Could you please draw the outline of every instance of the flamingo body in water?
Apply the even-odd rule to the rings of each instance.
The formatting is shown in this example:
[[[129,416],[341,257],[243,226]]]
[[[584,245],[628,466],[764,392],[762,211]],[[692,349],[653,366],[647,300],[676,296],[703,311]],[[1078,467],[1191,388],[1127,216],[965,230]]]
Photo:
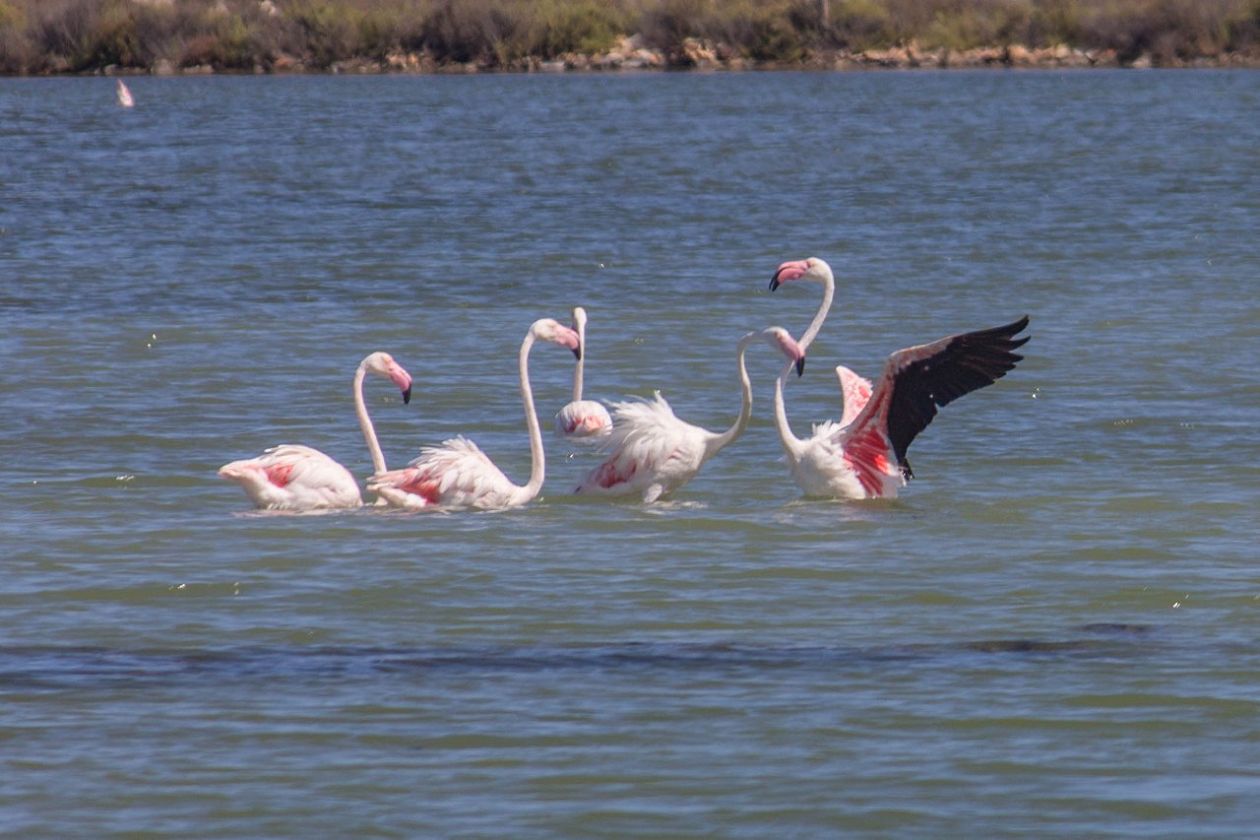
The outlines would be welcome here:
[[[555,417],[556,432],[562,438],[577,442],[587,443],[598,442],[607,437],[612,430],[612,420],[606,408],[596,400],[583,400],[583,386],[584,366],[587,360],[588,350],[585,331],[587,316],[583,307],[575,306],[572,311],[573,329],[577,332],[582,350],[582,355],[575,367],[572,401],[564,406]]]
[[[127,85],[119,78],[116,84],[116,95],[119,106],[125,108],[133,108],[135,103],[133,95]]]
[[[363,504],[357,481],[347,469],[325,453],[308,446],[287,444],[269,448],[259,457],[229,462],[218,470],[219,477],[238,482],[256,506],[262,509],[295,511],[331,508],[354,508]],[[368,372],[390,379],[401,390],[404,403],[410,402],[412,377],[388,353],[377,352],[365,357],[357,368],[353,384],[356,411],[376,472],[384,472],[387,467],[363,397],[364,381]]]
[[[404,469],[379,473],[368,480],[368,487],[391,505],[405,509],[461,508],[494,509],[524,505],[536,497],[540,491],[545,477],[545,465],[540,426],[537,418],[528,371],[528,357],[533,344],[539,339],[568,348],[580,359],[581,349],[578,333],[551,319],[541,319],[533,323],[521,346],[518,358],[520,385],[530,443],[532,463],[530,478],[524,486],[516,485],[471,441],[461,436],[443,442],[440,446],[422,448],[420,456]]]
[[[353,475],[342,465],[322,451],[303,445],[286,444],[272,447],[256,458],[235,461],[224,465],[217,471],[220,477],[238,482],[258,509],[293,511],[332,508],[353,508],[362,504],[359,486]]]
[[[658,390],[652,400],[637,400],[614,403],[614,425],[609,441],[610,453],[606,460],[588,474],[575,491],[580,494],[611,496],[639,495],[644,503],[650,503],[680,488],[696,475],[705,462],[742,435],[751,416],[752,400],[751,385],[745,365],[746,350],[754,340],[761,338],[784,354],[799,373],[803,371],[805,355],[802,349],[786,330],[779,326],[746,334],[737,345],[737,362],[741,388],[741,408],[734,425],[724,432],[716,433],[680,420]]]
[[[1027,342],[1028,336],[1016,337],[1029,323],[1027,316],[1004,326],[949,336],[936,341],[896,351],[888,357],[880,378],[874,385],[842,365],[835,368],[845,400],[841,421],[818,424],[809,438],[801,440],[792,433],[784,408],[783,389],[789,371],[785,368],[775,383],[775,423],[795,479],[806,495],[842,499],[893,498],[913,475],[906,453],[910,444],[937,414],[937,409],[974,390],[988,386],[1014,368],[1023,357],[1013,351]],[[783,263],[770,281],[772,291],[785,282],[802,279],[824,283],[824,302],[808,332],[812,341],[826,316],[834,286],[831,270],[824,260],[814,258]]]

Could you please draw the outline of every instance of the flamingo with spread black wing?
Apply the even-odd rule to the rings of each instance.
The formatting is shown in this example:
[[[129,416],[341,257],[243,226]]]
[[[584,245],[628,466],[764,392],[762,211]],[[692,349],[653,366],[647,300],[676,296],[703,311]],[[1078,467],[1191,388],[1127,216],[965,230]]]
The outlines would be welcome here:
[[[1030,323],[1027,316],[1004,326],[960,334],[894,352],[889,356],[879,379],[874,385],[843,366],[836,369],[846,401],[841,421],[818,424],[809,439],[796,438],[787,420],[782,391],[789,369],[785,369],[776,382],[775,421],[793,476],[806,495],[842,499],[893,498],[913,475],[906,453],[911,442],[928,426],[940,408],[973,391],[988,386],[1009,372],[1024,357],[1014,352],[1028,341],[1029,336],[1017,337]],[[823,260],[813,259],[782,263],[771,281],[771,291],[789,280],[808,279],[824,283],[824,302],[806,334],[812,340],[829,310],[833,285],[831,270]]]

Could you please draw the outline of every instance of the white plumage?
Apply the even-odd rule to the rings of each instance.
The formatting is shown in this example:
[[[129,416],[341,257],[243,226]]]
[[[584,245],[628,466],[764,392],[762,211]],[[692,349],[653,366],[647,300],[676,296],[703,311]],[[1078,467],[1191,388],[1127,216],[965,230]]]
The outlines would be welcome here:
[[[407,468],[377,474],[369,480],[368,487],[391,505],[410,510],[464,508],[491,509],[523,505],[535,498],[540,491],[545,477],[545,464],[541,435],[528,375],[528,357],[533,344],[539,339],[571,349],[580,357],[580,343],[577,333],[551,319],[540,319],[531,325],[518,353],[518,370],[531,451],[531,475],[524,486],[515,485],[473,442],[461,436],[449,439],[438,446],[422,448],[421,453]]]
[[[580,443],[599,443],[611,433],[613,422],[607,409],[597,401],[583,399],[583,375],[588,353],[586,334],[587,315],[583,307],[575,306],[572,310],[573,328],[578,335],[581,351],[574,373],[572,401],[564,406],[555,416],[555,426],[557,435],[564,439]]]
[[[679,419],[657,390],[652,400],[633,400],[613,403],[613,428],[607,444],[610,455],[586,476],[575,491],[580,494],[612,496],[638,495],[647,504],[680,488],[696,475],[706,461],[742,435],[751,416],[752,392],[745,364],[746,349],[759,336],[785,355],[799,370],[803,369],[804,353],[787,331],[778,326],[745,335],[737,346],[737,363],[741,387],[741,409],[732,427],[723,433],[712,432]]]
[[[775,393],[775,422],[794,478],[806,495],[842,499],[893,498],[913,475],[906,453],[911,442],[935,417],[937,409],[974,390],[990,385],[1010,370],[1023,358],[1013,352],[1029,339],[1014,337],[1029,324],[1026,317],[1005,326],[950,336],[928,344],[902,349],[890,355],[875,386],[844,366],[835,368],[844,399],[841,421],[815,425],[812,436],[804,440],[794,437],[786,417],[782,393],[788,370],[778,376]],[[812,341],[828,312],[834,288],[832,272],[825,260],[811,259],[782,263],[771,280],[771,290],[796,279],[823,283],[825,298],[806,334]]]
[[[511,482],[506,476],[474,442],[462,436],[456,436],[437,446],[422,447],[420,455],[404,469],[385,473],[368,480],[369,489],[393,506],[412,510],[433,507],[492,509],[513,506],[521,488]]]
[[[694,476],[703,464],[716,450],[711,451],[711,441],[719,435],[678,419],[667,401],[656,391],[652,400],[621,401],[613,403],[613,427],[607,442],[611,455],[590,473],[577,488],[578,493],[615,496],[640,495],[645,503],[650,503],[682,486]]]
[[[314,509],[359,507],[362,503],[358,482],[346,468],[323,452],[308,446],[289,444],[268,449],[259,457],[230,462],[218,470],[219,477],[238,482],[256,506],[262,509],[295,511]],[[401,391],[404,403],[409,402],[412,382],[410,374],[387,353],[375,352],[364,358],[357,367],[352,386],[356,414],[376,472],[384,472],[386,464],[363,397],[363,387],[368,372],[391,380]]]
[[[327,508],[352,508],[362,505],[359,487],[353,475],[343,466],[321,451],[307,446],[288,444],[270,448],[256,458],[233,461],[221,467],[218,472],[221,477],[238,482],[259,509],[294,511]]]

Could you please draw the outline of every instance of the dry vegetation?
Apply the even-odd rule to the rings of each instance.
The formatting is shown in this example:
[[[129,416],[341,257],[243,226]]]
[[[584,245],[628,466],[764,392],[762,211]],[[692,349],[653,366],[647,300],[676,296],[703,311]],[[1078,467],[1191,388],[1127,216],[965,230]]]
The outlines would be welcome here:
[[[1088,63],[1125,64],[1140,61],[1163,65],[1260,61],[1260,0],[0,0],[0,74],[36,74],[128,70],[153,72],[212,71],[438,70],[443,68],[534,69],[539,67],[752,66],[880,64],[1022,63],[1029,56],[1086,56]]]

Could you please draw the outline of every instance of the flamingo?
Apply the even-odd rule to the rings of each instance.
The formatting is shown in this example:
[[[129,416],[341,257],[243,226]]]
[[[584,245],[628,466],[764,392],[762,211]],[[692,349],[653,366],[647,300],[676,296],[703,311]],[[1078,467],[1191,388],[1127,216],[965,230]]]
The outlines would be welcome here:
[[[790,261],[781,264],[770,282],[770,292],[775,291],[784,283],[799,279],[823,285],[823,298],[815,315],[800,340],[802,347],[807,350],[825,322],[834,298],[835,283],[832,271],[828,263],[820,258],[812,257],[804,260]],[[842,397],[842,417],[839,425],[848,425],[870,398],[873,386],[871,382],[845,366],[836,366],[835,371],[838,378]]]
[[[564,406],[555,417],[556,432],[560,437],[583,443],[596,442],[608,436],[612,429],[612,420],[606,408],[596,400],[582,400],[584,366],[586,361],[587,347],[585,332],[587,317],[583,307],[575,306],[572,310],[573,328],[578,334],[582,355],[575,367],[572,401]]]
[[[820,258],[812,257],[804,260],[789,261],[781,264],[771,279],[769,288],[772,293],[782,284],[792,281],[801,280],[818,283],[823,286],[823,298],[815,315],[806,329],[801,335],[799,342],[803,350],[807,351],[823,325],[833,302],[835,287],[834,276],[828,263]]]
[[[255,458],[230,462],[217,470],[220,477],[238,482],[259,509],[294,511],[327,508],[355,508],[362,504],[358,483],[346,468],[321,451],[307,446],[288,444],[270,448]],[[377,474],[386,471],[386,463],[363,397],[364,381],[368,372],[390,379],[401,390],[404,404],[410,401],[412,377],[389,353],[375,352],[364,358],[357,368],[353,382],[355,410]]]
[[[533,344],[539,339],[570,349],[580,361],[581,347],[578,333],[548,317],[534,322],[522,342],[518,358],[520,387],[529,437],[532,463],[529,481],[523,486],[515,485],[472,441],[460,436],[445,441],[439,446],[422,448],[420,456],[404,469],[380,473],[370,478],[367,486],[391,505],[407,509],[458,508],[494,509],[524,505],[538,496],[545,477],[544,451],[528,373],[528,357]]]
[[[751,415],[752,390],[745,364],[746,349],[754,340],[761,338],[784,354],[800,375],[803,371],[805,358],[803,349],[783,327],[772,327],[742,336],[737,346],[737,362],[741,388],[741,408],[733,425],[726,432],[716,433],[680,420],[657,390],[652,401],[639,400],[614,403],[615,424],[608,443],[612,452],[603,463],[590,472],[576,489],[576,493],[608,496],[641,495],[643,503],[650,503],[680,488],[695,476],[704,463],[744,433]]]
[[[1002,377],[1024,357],[1012,352],[1027,342],[1029,336],[1014,337],[1029,325],[1026,317],[1000,327],[949,336],[930,343],[899,350],[889,356],[876,386],[844,367],[836,368],[847,400],[841,421],[816,425],[811,436],[803,441],[793,434],[784,409],[783,388],[789,371],[786,367],[775,382],[775,423],[794,478],[806,495],[851,500],[894,497],[914,474],[906,457],[908,446],[936,415],[937,409]]]
[[[125,108],[131,108],[135,104],[133,95],[122,79],[118,79],[116,83],[116,95],[119,106]]]
[[[813,318],[799,340],[803,349],[807,351],[826,320],[834,298],[835,286],[834,276],[828,263],[820,258],[812,257],[804,260],[789,261],[781,264],[770,282],[769,288],[772,293],[785,283],[798,280],[818,283],[823,286],[823,298]],[[859,409],[870,396],[871,383],[848,370],[837,367],[836,372],[840,380],[844,410]]]

